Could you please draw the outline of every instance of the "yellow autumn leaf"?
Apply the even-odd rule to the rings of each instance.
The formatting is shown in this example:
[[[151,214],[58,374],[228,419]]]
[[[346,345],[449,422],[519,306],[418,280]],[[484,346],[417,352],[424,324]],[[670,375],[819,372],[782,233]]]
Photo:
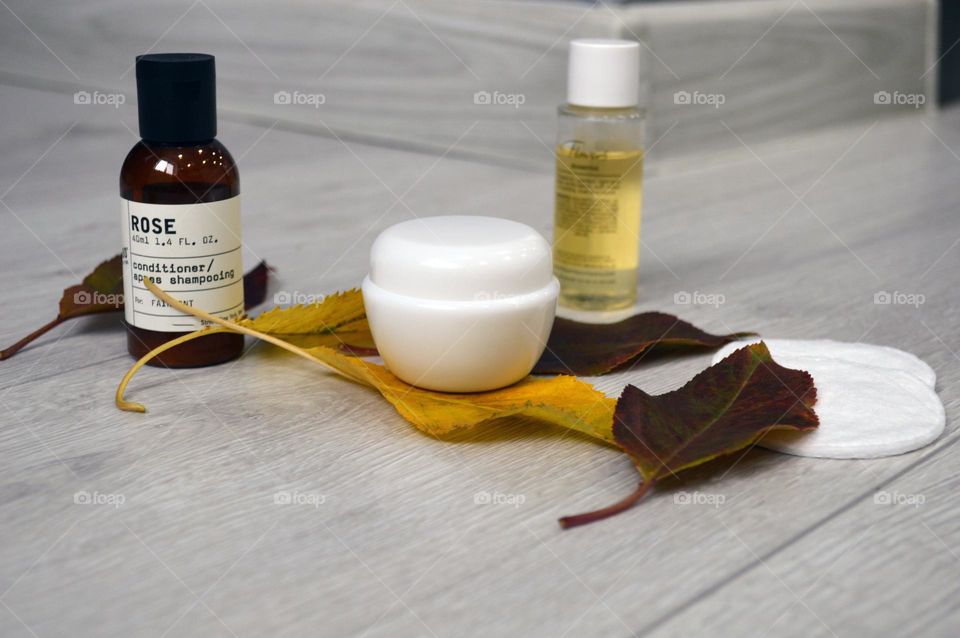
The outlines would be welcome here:
[[[264,333],[279,337],[290,343],[304,348],[324,345],[333,347],[343,344],[355,347],[370,348],[374,346],[366,316],[360,289],[351,289],[326,296],[322,301],[313,304],[271,309],[254,318],[245,318],[236,323],[242,326]]]
[[[447,393],[428,390],[410,385],[396,377],[384,366],[360,359],[326,347],[306,348],[306,352],[349,377],[377,389],[405,419],[422,431],[438,437],[459,433],[491,420],[511,416],[525,416],[577,431],[613,444],[612,425],[616,400],[607,397],[589,384],[571,376],[537,377],[530,376],[513,385],[493,391],[477,393]]]
[[[291,336],[340,337],[344,329],[356,327],[355,335],[362,335],[366,328],[360,291],[350,291],[329,297],[319,304],[269,311],[258,317],[234,323],[184,305],[161,290],[148,279],[144,282],[156,296],[175,308],[221,326],[201,330],[179,338],[151,352],[135,364],[121,382],[116,395],[116,403],[121,410],[146,411],[141,404],[125,401],[123,394],[134,373],[151,358],[174,345],[211,332],[230,331],[257,337],[324,366],[352,380],[376,389],[408,421],[423,432],[439,437],[462,433],[483,423],[510,416],[524,416],[580,432],[613,444],[612,425],[616,400],[607,397],[589,384],[571,376],[529,377],[511,386],[490,392],[462,394],[436,392],[415,387],[400,380],[384,366],[348,355],[334,348],[323,345],[305,348],[283,339],[278,335]]]

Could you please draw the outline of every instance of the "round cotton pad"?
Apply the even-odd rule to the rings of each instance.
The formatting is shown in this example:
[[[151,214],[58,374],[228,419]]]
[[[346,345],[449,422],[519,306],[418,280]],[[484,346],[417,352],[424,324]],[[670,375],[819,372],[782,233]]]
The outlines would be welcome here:
[[[814,408],[821,422],[817,430],[804,433],[773,431],[761,439],[760,446],[793,455],[831,458],[873,458],[900,454],[920,448],[935,440],[943,431],[945,423],[944,407],[934,391],[935,374],[931,368],[913,355],[893,348],[825,340],[774,340],[764,340],[776,362],[786,367],[806,370],[812,375],[817,388],[817,401]],[[715,354],[712,362],[716,362],[756,339],[727,345]]]
[[[870,366],[898,370],[912,374],[922,380],[931,388],[935,388],[936,374],[930,366],[914,355],[896,348],[860,343],[841,342],[827,339],[814,340],[763,339],[774,358],[782,365],[794,367],[784,362],[791,357],[800,356],[815,358],[837,359]],[[761,341],[759,337],[730,343],[721,348],[714,356],[713,363],[717,362],[743,346]]]

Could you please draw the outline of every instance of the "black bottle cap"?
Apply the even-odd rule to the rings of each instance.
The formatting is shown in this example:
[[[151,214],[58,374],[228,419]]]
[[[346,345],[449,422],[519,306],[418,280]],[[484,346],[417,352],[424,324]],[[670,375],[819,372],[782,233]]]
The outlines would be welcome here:
[[[213,55],[193,53],[142,54],[136,58],[136,74],[138,98],[139,132],[142,139],[149,141],[184,144],[209,140],[215,137],[217,132],[216,110],[215,63]]]

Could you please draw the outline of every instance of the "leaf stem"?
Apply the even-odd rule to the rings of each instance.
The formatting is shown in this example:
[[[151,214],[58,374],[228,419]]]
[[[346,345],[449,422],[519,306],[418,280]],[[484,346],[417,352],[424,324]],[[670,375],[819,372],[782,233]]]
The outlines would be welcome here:
[[[184,304],[159,288],[149,277],[144,277],[144,282],[147,288],[159,299],[178,310],[185,313],[218,325],[230,331],[247,335],[265,341],[317,364],[318,363],[329,370],[363,385],[370,385],[369,382],[358,376],[353,375],[330,364],[312,355],[308,351],[293,344],[273,336],[248,327],[216,316],[196,308],[191,307]]]
[[[640,482],[635,491],[623,499],[609,506],[589,512],[572,516],[566,516],[559,519],[559,523],[563,529],[567,529],[601,520],[622,512],[628,509],[644,497],[653,484],[653,481]]]
[[[206,335],[224,332],[231,332],[231,329],[207,327],[173,339],[152,350],[139,359],[125,374],[117,388],[115,396],[115,404],[120,410],[144,413],[147,409],[142,403],[126,401],[123,396],[128,385],[137,371],[149,361],[160,354],[180,344]]]
[[[278,338],[238,324],[184,304],[156,286],[150,278],[145,277],[144,282],[148,289],[157,297],[166,303],[180,311],[219,325],[232,331],[248,335],[266,341],[316,363],[318,360],[302,349]],[[334,371],[342,374],[339,370],[321,361],[320,363]]]
[[[63,323],[65,321],[59,314],[56,318],[36,330],[32,332],[4,350],[0,351],[0,360],[8,359],[18,352],[24,347],[32,342],[47,332]]]

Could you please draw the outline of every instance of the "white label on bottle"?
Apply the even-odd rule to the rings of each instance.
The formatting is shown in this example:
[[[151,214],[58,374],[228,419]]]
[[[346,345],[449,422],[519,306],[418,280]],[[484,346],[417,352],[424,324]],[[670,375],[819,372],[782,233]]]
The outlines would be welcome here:
[[[145,286],[144,277],[149,278],[163,290],[187,305],[226,319],[235,320],[242,316],[244,309],[240,197],[236,196],[222,201],[184,205],[165,205],[141,203],[122,199],[121,208],[123,223],[123,248],[122,252],[125,318],[128,323],[137,327],[160,332],[186,332],[198,329],[209,323],[176,310],[154,296]]]

